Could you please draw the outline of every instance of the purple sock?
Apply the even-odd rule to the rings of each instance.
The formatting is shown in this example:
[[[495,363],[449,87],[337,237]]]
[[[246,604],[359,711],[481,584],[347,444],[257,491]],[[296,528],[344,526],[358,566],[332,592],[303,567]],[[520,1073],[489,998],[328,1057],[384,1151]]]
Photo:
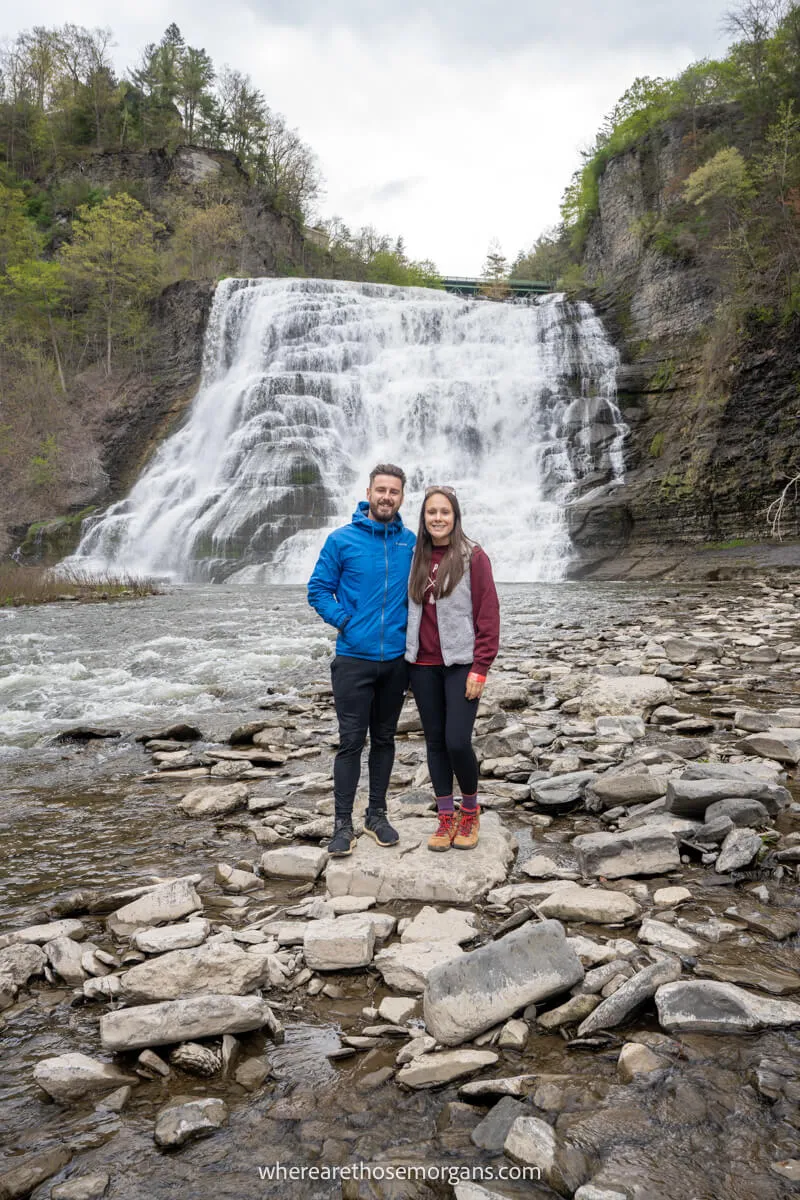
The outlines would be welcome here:
[[[470,795],[462,795],[461,802],[461,807],[462,811],[473,812],[478,808],[477,799],[477,793]]]
[[[439,813],[454,813],[454,798],[452,794],[448,796],[436,797],[437,809]]]

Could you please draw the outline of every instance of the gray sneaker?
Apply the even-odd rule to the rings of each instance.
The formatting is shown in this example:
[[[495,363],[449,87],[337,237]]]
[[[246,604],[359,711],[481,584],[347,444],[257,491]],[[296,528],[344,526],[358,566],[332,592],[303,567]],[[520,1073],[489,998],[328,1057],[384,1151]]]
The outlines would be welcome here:
[[[399,835],[389,822],[385,808],[373,810],[368,808],[366,812],[364,831],[376,841],[379,846],[388,847],[396,845],[399,841]]]
[[[352,824],[349,820],[336,820],[333,836],[327,847],[328,852],[331,856],[340,857],[350,855],[357,841]]]

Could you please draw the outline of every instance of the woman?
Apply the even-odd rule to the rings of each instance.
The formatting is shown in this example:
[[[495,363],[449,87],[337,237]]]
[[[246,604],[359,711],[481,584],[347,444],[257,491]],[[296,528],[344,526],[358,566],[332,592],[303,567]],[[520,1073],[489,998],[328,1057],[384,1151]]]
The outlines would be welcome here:
[[[460,505],[453,488],[435,485],[427,489],[420,516],[418,535],[409,580],[409,613],[406,654],[410,667],[410,682],[425,733],[429,771],[436,798],[439,822],[427,845],[431,850],[472,849],[479,837],[478,764],[471,743],[473,727],[486,676],[499,648],[499,604],[488,556],[463,534]],[[453,789],[454,774],[461,790],[461,812],[455,813]]]

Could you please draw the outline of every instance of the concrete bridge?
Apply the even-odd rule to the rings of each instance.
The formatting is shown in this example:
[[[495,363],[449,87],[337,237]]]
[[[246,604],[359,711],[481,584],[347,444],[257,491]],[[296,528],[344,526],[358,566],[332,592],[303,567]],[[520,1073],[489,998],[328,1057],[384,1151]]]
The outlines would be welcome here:
[[[462,295],[473,295],[480,292],[484,287],[491,286],[491,282],[481,278],[465,277],[443,277],[442,282],[445,290],[451,293]],[[551,283],[543,281],[536,281],[513,279],[499,281],[500,286],[507,287],[512,295],[517,296],[548,294],[556,290]]]

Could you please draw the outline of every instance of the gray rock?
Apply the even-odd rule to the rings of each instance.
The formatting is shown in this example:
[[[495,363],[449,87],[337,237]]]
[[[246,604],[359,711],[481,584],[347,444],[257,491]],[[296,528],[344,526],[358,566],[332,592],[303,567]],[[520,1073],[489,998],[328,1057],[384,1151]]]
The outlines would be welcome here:
[[[531,798],[541,807],[548,811],[556,814],[567,811],[581,802],[587,786],[597,778],[597,773],[592,771],[578,771],[561,774],[552,778],[532,781],[530,790]]]
[[[375,941],[375,925],[369,913],[353,913],[334,918],[308,922],[303,941],[304,956],[307,966],[313,970],[339,970],[366,966],[372,959]]]
[[[491,1051],[475,1049],[461,1048],[457,1050],[441,1051],[422,1055],[403,1067],[396,1075],[397,1082],[413,1089],[425,1089],[435,1087],[458,1080],[496,1063],[499,1056]]]
[[[352,855],[344,859],[332,859],[328,864],[325,876],[329,893],[335,897],[344,895],[375,896],[380,903],[398,898],[463,904],[471,902],[505,879],[516,845],[514,838],[504,827],[496,813],[484,811],[481,815],[480,839],[477,846],[467,853],[453,851],[446,854],[431,853],[427,848],[427,841],[434,828],[432,819],[402,818],[392,819],[400,837],[400,845],[390,850],[377,850],[371,838],[361,838]]]
[[[636,1076],[650,1074],[667,1066],[667,1061],[655,1054],[647,1047],[641,1044],[633,1042],[627,1042],[621,1049],[617,1065],[618,1073],[623,1083],[630,1083]]]
[[[716,801],[732,798],[758,799],[767,809],[770,815],[775,815],[791,803],[791,796],[787,789],[761,776],[738,767],[721,773],[721,764],[707,765],[688,766],[679,779],[668,781],[666,809],[674,814],[694,818],[702,818],[708,806]]]
[[[32,943],[18,943],[0,950],[0,977],[5,977],[17,988],[26,986],[30,978],[43,974],[47,960],[46,954],[39,946]]]
[[[725,874],[748,866],[763,848],[763,842],[759,836],[754,830],[746,828],[734,828],[726,835],[714,868],[718,874]]]
[[[73,987],[81,986],[86,976],[82,963],[84,948],[77,942],[66,936],[56,938],[44,945],[44,951],[52,968],[61,979],[68,985]]]
[[[459,944],[472,940],[476,935],[476,917],[474,913],[456,909],[446,909],[441,913],[430,906],[424,906],[403,930],[401,937],[402,943],[445,941],[451,943],[455,942]]]
[[[100,1021],[101,1043],[106,1050],[119,1051],[175,1043],[229,1033],[240,1033],[275,1025],[275,1018],[266,1002],[254,996],[204,995],[190,998],[122,1009],[105,1014]]]
[[[209,1136],[228,1122],[228,1110],[226,1105],[220,1098],[207,1098],[187,1100],[183,1103],[172,1103],[159,1114],[154,1128],[154,1140],[160,1148],[175,1148],[197,1139]]]
[[[705,822],[709,823],[721,817],[728,817],[734,825],[739,827],[765,825],[770,824],[770,815],[767,809],[760,801],[750,798],[730,798],[717,801],[709,805],[705,811]]]
[[[82,921],[75,919],[63,919],[57,921],[31,926],[12,931],[0,938],[0,946],[4,947],[11,944],[20,943],[31,943],[41,945],[59,938],[68,938],[79,941],[86,937],[86,930]]]
[[[667,786],[665,780],[646,771],[640,772],[631,771],[614,775],[606,774],[598,777],[591,786],[590,795],[599,801],[598,807],[602,810],[611,808],[617,805],[637,804],[658,799],[666,794]]]
[[[624,893],[598,888],[584,888],[578,886],[558,891],[536,906],[541,916],[555,918],[559,920],[595,923],[614,923],[623,922],[637,917],[640,912],[639,905],[629,896]]]
[[[680,867],[680,859],[677,845],[673,834],[645,827],[614,833],[601,833],[580,835],[573,839],[573,848],[577,852],[579,863],[584,876],[604,876],[608,878],[619,878],[628,876],[665,874]]]
[[[10,1170],[5,1170],[0,1178],[0,1197],[4,1200],[19,1200],[30,1195],[33,1189],[54,1175],[71,1161],[73,1154],[73,1148],[62,1144],[47,1150],[28,1155],[21,1159],[16,1158],[12,1160],[15,1164]]]
[[[464,952],[458,944],[439,941],[431,943],[423,943],[393,944],[375,955],[374,964],[383,977],[386,986],[402,991],[422,992],[431,973],[444,964],[463,956]]]
[[[795,766],[800,762],[800,729],[770,729],[763,733],[752,734],[742,740],[739,744],[744,753],[755,754],[783,763]]]
[[[666,951],[679,955],[694,955],[702,949],[702,943],[684,931],[668,923],[654,919],[647,919],[642,922],[639,932],[639,939],[648,944],[655,945]]]
[[[328,861],[327,851],[323,848],[300,846],[289,846],[284,848],[268,850],[261,857],[261,869],[266,876],[315,880],[322,872]]]
[[[443,964],[430,972],[424,994],[423,1008],[426,1027],[444,1045],[457,1045],[504,1021],[525,1006],[567,990],[584,976],[583,968],[572,947],[567,944],[563,928],[558,922],[549,920],[539,923],[528,923],[462,957]]]
[[[187,949],[201,945],[211,933],[211,924],[205,918],[159,928],[144,928],[134,934],[131,940],[136,949],[149,954],[163,953],[174,950]]]
[[[529,1108],[510,1096],[502,1099],[493,1106],[485,1118],[471,1131],[470,1138],[474,1145],[482,1149],[492,1151],[501,1151],[512,1124],[517,1117],[531,1115]]]
[[[597,1007],[600,1001],[596,995],[577,995],[572,997],[562,1005],[537,1015],[536,1022],[542,1028],[549,1030],[557,1029],[567,1025],[576,1024],[586,1019]]]
[[[235,811],[246,806],[249,794],[248,786],[242,782],[225,785],[211,785],[195,788],[184,796],[179,806],[187,815],[194,817],[219,816]]]
[[[136,1076],[124,1072],[112,1064],[105,1063],[80,1053],[69,1053],[42,1060],[34,1067],[34,1078],[37,1084],[55,1100],[63,1104],[73,1103],[91,1097],[107,1095],[121,1086],[139,1084]]]
[[[749,992],[733,984],[695,980],[669,983],[659,987],[655,995],[659,1021],[664,1030],[686,1032],[733,1033],[753,1032],[767,1028],[782,1028],[800,1025],[800,1004],[790,1001],[772,999]]]
[[[664,679],[655,675],[632,676],[595,676],[581,694],[580,716],[585,717],[594,717],[610,715],[636,715],[645,719],[658,705],[671,703],[675,696],[675,689]]]
[[[53,1187],[50,1193],[51,1200],[100,1200],[105,1194],[110,1183],[110,1175],[105,1172],[95,1172],[95,1173],[71,1176],[68,1180]]]
[[[202,903],[191,881],[187,879],[179,879],[155,887],[139,898],[112,913],[106,921],[109,931],[118,937],[128,937],[140,929],[176,921],[202,909]]]
[[[566,1197],[571,1197],[579,1185],[585,1181],[588,1174],[587,1164],[583,1154],[577,1147],[568,1147],[560,1143],[554,1129],[545,1121],[533,1116],[523,1116],[516,1119],[510,1129],[504,1144],[504,1154],[514,1162],[539,1167],[543,1177],[553,1190]]]
[[[268,978],[268,961],[272,956],[264,947],[258,946],[245,950],[234,942],[211,941],[199,947],[169,952],[133,967],[122,975],[120,981],[122,996],[130,1003],[141,1003],[199,996],[209,992],[221,995],[243,995],[262,985]]]
[[[677,959],[666,958],[638,972],[598,1006],[582,1023],[577,1030],[578,1037],[585,1037],[599,1030],[614,1028],[623,1023],[628,1016],[654,995],[659,987],[677,980],[681,973],[681,964]]]

